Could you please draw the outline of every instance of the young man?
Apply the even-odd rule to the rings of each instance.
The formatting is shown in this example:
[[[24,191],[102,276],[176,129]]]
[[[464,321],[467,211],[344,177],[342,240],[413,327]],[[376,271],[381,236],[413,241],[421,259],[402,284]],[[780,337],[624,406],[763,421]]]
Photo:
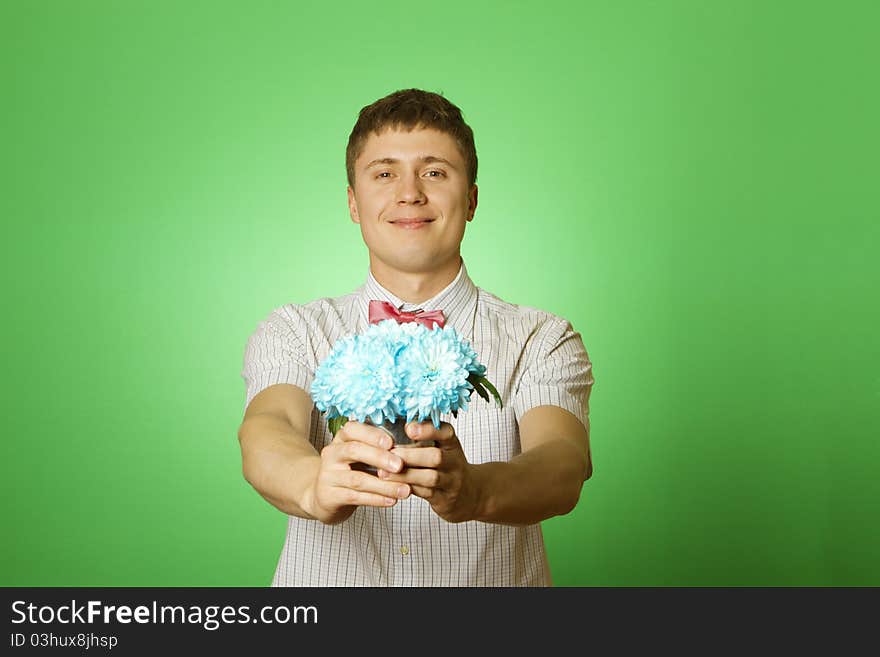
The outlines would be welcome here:
[[[352,221],[358,223],[371,260],[366,283],[350,295],[279,307],[260,324],[247,343],[242,375],[246,383],[246,411],[239,433],[245,479],[269,502],[290,516],[286,539],[272,586],[545,586],[551,583],[539,521],[572,511],[590,471],[588,400],[593,381],[592,367],[580,336],[565,319],[537,309],[510,304],[473,285],[460,254],[460,243],[477,207],[476,155],[472,133],[457,107],[438,94],[413,89],[398,91],[362,109],[347,146],[348,203]],[[413,440],[434,440],[436,447],[392,447],[390,437],[380,428],[349,420],[334,437],[307,393],[317,368],[339,338],[368,329],[370,300],[388,301],[401,311],[442,311],[446,323],[471,343],[504,402],[502,409],[473,395],[468,410],[443,416],[439,431],[429,421],[407,425]],[[376,467],[377,476],[351,466],[358,462]]]

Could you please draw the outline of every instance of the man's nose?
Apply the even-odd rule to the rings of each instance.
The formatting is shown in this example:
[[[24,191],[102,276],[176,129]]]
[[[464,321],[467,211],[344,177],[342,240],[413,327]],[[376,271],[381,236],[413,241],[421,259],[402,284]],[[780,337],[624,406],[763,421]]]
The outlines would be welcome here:
[[[424,202],[426,199],[421,179],[416,175],[410,176],[402,176],[397,191],[398,201],[402,202],[413,203]]]

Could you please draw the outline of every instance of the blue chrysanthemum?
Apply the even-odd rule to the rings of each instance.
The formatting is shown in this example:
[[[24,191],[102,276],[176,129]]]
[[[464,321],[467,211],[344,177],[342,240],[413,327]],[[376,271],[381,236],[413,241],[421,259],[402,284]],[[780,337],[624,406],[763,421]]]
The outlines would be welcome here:
[[[399,354],[398,364],[402,387],[400,395],[400,404],[408,422],[417,418],[421,421],[430,418],[435,426],[439,428],[439,414],[462,410],[466,410],[473,386],[467,381],[471,371],[478,371],[475,355],[468,345],[459,339],[454,329],[449,328],[426,330],[406,349]]]
[[[468,371],[469,373],[473,373],[479,376],[483,376],[486,374],[487,368],[479,362],[477,355],[471,346],[470,343],[464,340],[458,340],[458,346],[464,359],[464,366]],[[454,329],[449,329],[454,335]]]
[[[311,394],[318,409],[327,413],[328,420],[339,416],[357,419],[363,423],[368,416],[374,423],[381,424],[386,418],[392,420],[398,416],[397,404],[398,384],[395,362],[395,356],[398,346],[395,341],[378,336],[360,336],[342,337],[334,346],[332,351],[319,367],[311,387]]]
[[[423,325],[415,322],[399,323],[393,319],[386,319],[374,324],[371,324],[363,335],[367,338],[377,338],[396,343],[402,346],[409,345],[415,337],[420,335],[427,330]]]
[[[317,370],[311,391],[316,407],[327,414],[328,420],[343,417],[380,424],[385,420],[393,421],[404,416],[406,421],[431,419],[435,427],[439,428],[441,414],[466,410],[474,386],[471,381],[483,376],[486,371],[470,344],[459,337],[452,327],[427,329],[424,325],[413,322],[400,324],[390,319],[369,326],[363,334],[341,338]]]

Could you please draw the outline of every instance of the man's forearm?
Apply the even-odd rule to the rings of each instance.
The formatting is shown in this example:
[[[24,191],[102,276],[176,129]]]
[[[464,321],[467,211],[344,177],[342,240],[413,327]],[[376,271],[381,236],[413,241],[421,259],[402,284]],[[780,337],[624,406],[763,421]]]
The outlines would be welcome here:
[[[557,515],[563,515],[571,511],[577,503],[585,479],[587,463],[585,458],[570,441],[560,439],[545,443],[517,456],[509,462],[495,462],[473,465],[480,498],[476,520],[493,523],[511,525],[524,525],[533,524]]]
[[[271,414],[258,414],[246,419],[239,431],[244,476],[260,495],[278,509],[290,515],[312,519],[312,515],[307,511],[308,497],[320,466],[320,457],[306,437],[299,434],[284,420]]]

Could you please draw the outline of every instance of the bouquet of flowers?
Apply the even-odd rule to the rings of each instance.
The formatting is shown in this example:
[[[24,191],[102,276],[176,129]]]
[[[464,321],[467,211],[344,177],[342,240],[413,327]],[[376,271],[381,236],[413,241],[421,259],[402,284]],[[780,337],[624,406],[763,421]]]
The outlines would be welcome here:
[[[341,338],[318,367],[310,391],[317,408],[327,416],[331,433],[335,435],[349,418],[381,426],[385,422],[395,422],[402,418],[407,422],[431,419],[435,427],[439,429],[441,413],[451,413],[457,418],[458,410],[466,410],[473,390],[488,402],[490,393],[501,407],[501,397],[485,376],[487,368],[478,362],[478,357],[468,342],[459,337],[453,327],[440,328],[435,324],[430,329],[417,322],[399,323],[391,318],[370,325],[366,332]]]

